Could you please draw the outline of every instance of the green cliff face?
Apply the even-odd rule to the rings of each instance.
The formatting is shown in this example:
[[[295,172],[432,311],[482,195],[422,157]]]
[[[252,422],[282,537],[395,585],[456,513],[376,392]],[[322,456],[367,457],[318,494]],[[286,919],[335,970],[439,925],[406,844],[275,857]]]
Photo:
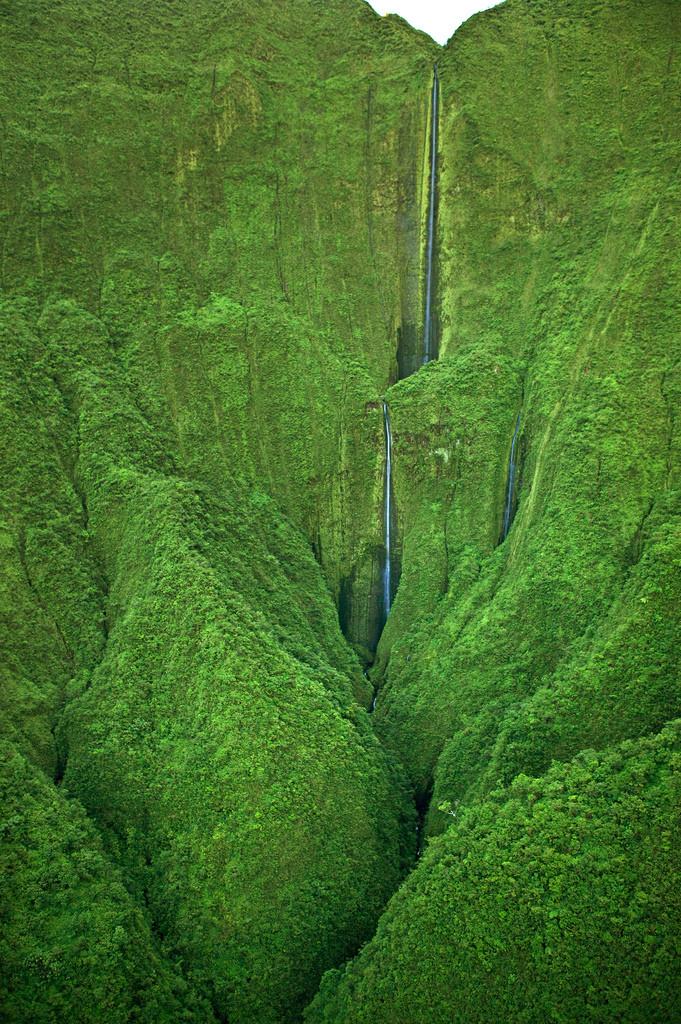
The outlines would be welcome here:
[[[679,439],[674,416],[681,388],[681,317],[675,295],[681,275],[678,247],[679,69],[672,58],[681,37],[681,24],[673,4],[632,5],[623,24],[620,7],[574,3],[555,12],[551,4],[512,2],[464,26],[439,62],[443,89],[441,292],[443,362],[395,388],[396,483],[405,549],[405,584],[384,642],[392,651],[377,719],[380,733],[397,748],[417,786],[448,798],[466,799],[522,771],[542,772],[553,759],[646,733],[681,712],[678,670],[677,572],[679,553]],[[511,438],[519,412],[517,516],[508,539],[498,548]]]
[[[82,917],[96,975],[107,955],[97,944],[105,916],[122,931],[120,960],[121,1021],[158,975],[170,994],[177,979],[193,993],[186,1006],[211,1006],[220,1019],[293,1020],[314,993],[323,970],[344,960],[369,936],[413,849],[413,811],[399,768],[380,747],[365,712],[372,692],[339,627],[337,603],[343,590],[345,630],[362,653],[377,642],[383,451],[378,397],[395,368],[398,331],[417,319],[420,176],[432,43],[354,3],[290,5],[284,18],[277,4],[176,6],[157,4],[27,5],[2,13],[3,79],[2,109],[3,615],[8,648],[3,673],[3,726],[20,776],[55,779],[59,788],[32,783],[39,824],[9,837],[11,856],[43,861],[82,832],[95,879],[67,881],[66,922],[45,889],[39,954],[27,940],[34,914],[32,873],[17,888],[6,940],[13,949],[8,1000],[15,1018],[108,1020],[108,1003],[73,982],[79,957],[60,935]],[[168,996],[158,1018],[180,1019]],[[60,995],[40,1000],[44,976]]]
[[[361,0],[108,3],[0,3],[0,285],[0,607],[5,648],[0,695],[3,806],[2,1007],[9,1022],[298,1021],[329,969],[308,1019],[331,1022],[666,1020],[680,995],[672,950],[678,939],[678,863],[669,839],[678,809],[678,729],[664,725],[680,715],[681,465],[676,415],[681,389],[679,213],[681,16],[673,0],[513,0],[468,22],[443,51],[396,17],[380,19]],[[440,360],[420,368],[433,61],[440,73],[436,298]],[[382,635],[384,438],[381,399],[390,401],[400,588]],[[511,440],[520,413],[512,529],[501,543]],[[415,852],[415,793],[429,847],[400,889]]]
[[[678,863],[669,844],[678,816],[677,754],[666,751],[670,736],[619,748],[617,744],[656,732],[681,712],[679,677],[680,626],[679,439],[675,414],[681,385],[679,218],[679,13],[674,4],[559,4],[512,1],[464,26],[438,61],[443,95],[440,228],[441,361],[391,389],[403,573],[396,604],[378,650],[376,731],[406,765],[431,835],[443,831],[384,915],[375,938],[343,974],[329,974],[309,1015],[310,1021],[494,1021],[673,1020],[680,995],[674,953]],[[500,544],[511,441],[518,413],[516,513],[509,536]],[[579,752],[610,749],[601,759]]]

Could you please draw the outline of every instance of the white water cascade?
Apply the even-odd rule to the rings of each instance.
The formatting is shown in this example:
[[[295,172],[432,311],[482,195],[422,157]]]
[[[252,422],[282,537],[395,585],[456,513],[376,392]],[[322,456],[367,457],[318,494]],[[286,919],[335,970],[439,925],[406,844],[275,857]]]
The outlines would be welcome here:
[[[433,259],[436,207],[438,131],[439,109],[439,83],[437,65],[434,66],[431,100],[431,141],[430,164],[430,185],[427,232],[426,259],[426,286],[424,319],[423,364],[430,362],[433,357],[433,331],[432,316],[433,294]]]
[[[389,408],[384,400],[383,405],[384,430],[386,451],[384,485],[384,545],[385,551],[383,571],[383,602],[384,618],[387,619],[391,608],[393,583],[392,577],[392,437]]]

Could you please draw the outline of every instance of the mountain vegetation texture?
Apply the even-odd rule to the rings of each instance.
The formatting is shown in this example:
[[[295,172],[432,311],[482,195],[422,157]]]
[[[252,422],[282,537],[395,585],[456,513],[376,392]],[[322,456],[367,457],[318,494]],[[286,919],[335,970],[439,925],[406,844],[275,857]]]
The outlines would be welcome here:
[[[393,15],[381,19],[363,0],[116,0],[0,0],[0,1019],[12,1024],[670,1024],[681,1019],[681,15],[678,0],[510,0],[469,20],[443,49]],[[435,63],[439,79],[433,291],[435,360],[422,365]],[[385,399],[390,411],[395,596],[385,622]]]

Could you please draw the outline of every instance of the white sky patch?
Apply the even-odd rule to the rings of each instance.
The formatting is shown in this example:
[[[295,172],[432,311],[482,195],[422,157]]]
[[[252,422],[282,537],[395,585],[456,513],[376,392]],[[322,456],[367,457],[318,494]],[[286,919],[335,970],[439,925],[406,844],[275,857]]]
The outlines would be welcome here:
[[[499,0],[439,0],[369,0],[373,8],[381,15],[389,13],[398,14],[415,27],[426,32],[439,43],[444,44],[461,24],[475,13],[498,5]]]

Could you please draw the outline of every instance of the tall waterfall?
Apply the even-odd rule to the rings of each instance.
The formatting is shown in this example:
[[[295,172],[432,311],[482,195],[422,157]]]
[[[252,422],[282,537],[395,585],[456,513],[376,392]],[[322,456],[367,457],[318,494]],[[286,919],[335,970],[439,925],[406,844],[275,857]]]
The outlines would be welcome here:
[[[426,287],[424,321],[424,338],[422,363],[427,364],[433,357],[433,333],[432,314],[433,292],[433,255],[435,228],[437,177],[437,162],[439,107],[439,84],[437,63],[434,67],[431,100],[431,138],[430,161],[430,184],[427,235],[426,258]]]
[[[390,611],[392,598],[392,462],[392,438],[389,408],[384,400],[383,405],[383,412],[386,456],[384,482],[384,541],[385,551],[383,571],[383,601],[384,615],[387,620]]]
[[[516,446],[520,423],[520,412],[516,421],[511,447],[509,463],[507,490],[504,512],[503,525],[501,541],[505,539],[509,531],[512,522],[513,504],[517,464],[516,459]]]

